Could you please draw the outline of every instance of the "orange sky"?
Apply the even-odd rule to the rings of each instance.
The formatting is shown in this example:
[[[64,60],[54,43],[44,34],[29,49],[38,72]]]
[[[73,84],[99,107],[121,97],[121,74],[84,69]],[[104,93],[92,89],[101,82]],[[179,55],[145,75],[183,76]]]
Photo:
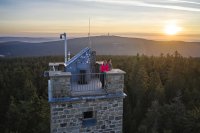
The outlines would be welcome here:
[[[45,36],[56,36],[63,32],[67,32],[69,36],[87,36],[88,32],[88,22],[90,17],[91,23],[91,35],[100,35],[109,33],[113,35],[129,36],[133,36],[137,34],[144,35],[158,35],[157,39],[169,38],[174,39],[184,39],[187,35],[192,36],[194,40],[200,38],[200,3],[196,0],[191,1],[173,0],[160,1],[158,0],[153,1],[145,0],[126,0],[122,1],[118,0],[70,0],[66,1],[62,0],[53,1],[55,0],[38,0],[32,1],[22,0],[18,1],[12,0],[2,0],[0,3],[0,36],[38,36],[36,37]],[[165,27],[171,23],[174,23],[182,29],[172,37],[165,34]]]

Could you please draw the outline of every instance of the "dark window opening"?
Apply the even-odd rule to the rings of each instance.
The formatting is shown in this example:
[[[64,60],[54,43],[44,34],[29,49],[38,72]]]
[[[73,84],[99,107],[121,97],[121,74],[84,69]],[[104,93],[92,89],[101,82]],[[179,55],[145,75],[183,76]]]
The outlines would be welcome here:
[[[84,111],[83,116],[84,119],[93,118],[93,111],[87,111],[89,112],[85,112]]]
[[[86,111],[88,112],[83,112],[83,119],[82,124],[84,127],[95,126],[97,122],[96,118],[95,117],[95,112],[93,111]]]
[[[80,75],[78,83],[81,84],[87,84],[86,75],[86,70],[80,70]]]

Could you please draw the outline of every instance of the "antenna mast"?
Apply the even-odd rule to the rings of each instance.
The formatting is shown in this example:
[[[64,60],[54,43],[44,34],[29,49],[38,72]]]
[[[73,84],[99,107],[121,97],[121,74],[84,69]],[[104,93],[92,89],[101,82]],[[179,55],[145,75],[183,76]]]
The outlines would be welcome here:
[[[91,42],[90,33],[90,17],[89,19],[89,31],[88,35],[89,43],[89,47],[92,48],[91,46]]]

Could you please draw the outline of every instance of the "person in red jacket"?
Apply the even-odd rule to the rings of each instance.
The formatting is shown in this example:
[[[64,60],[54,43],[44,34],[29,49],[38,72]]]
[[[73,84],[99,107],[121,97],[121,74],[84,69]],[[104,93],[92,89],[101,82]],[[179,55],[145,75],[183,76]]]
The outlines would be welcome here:
[[[101,72],[100,76],[100,80],[102,84],[103,89],[105,86],[105,72],[109,71],[109,67],[106,60],[105,59],[103,63],[100,67],[100,72]]]
[[[106,60],[104,60],[102,65],[100,67],[100,72],[105,72],[109,71],[109,67]]]

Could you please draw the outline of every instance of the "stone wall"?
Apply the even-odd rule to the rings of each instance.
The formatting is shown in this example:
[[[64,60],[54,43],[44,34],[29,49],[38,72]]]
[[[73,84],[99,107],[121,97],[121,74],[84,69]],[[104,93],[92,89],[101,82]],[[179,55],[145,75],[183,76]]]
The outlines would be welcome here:
[[[122,129],[123,109],[123,97],[118,97],[120,98],[99,99],[88,100],[84,100],[73,102],[67,102],[51,103],[51,132],[54,133],[80,133],[84,132],[97,133],[122,133]],[[88,126],[83,125],[84,118],[83,113],[88,111],[93,111],[94,113],[94,117],[93,117],[96,121],[97,122],[92,125]]]
[[[52,91],[52,97],[54,98],[58,98],[67,97],[71,95],[71,73],[65,72],[56,71],[52,71],[50,74],[50,80]]]
[[[113,70],[106,73],[106,86],[105,88],[107,93],[123,93],[124,83],[124,76],[125,72],[121,70],[117,69],[113,69]]]

